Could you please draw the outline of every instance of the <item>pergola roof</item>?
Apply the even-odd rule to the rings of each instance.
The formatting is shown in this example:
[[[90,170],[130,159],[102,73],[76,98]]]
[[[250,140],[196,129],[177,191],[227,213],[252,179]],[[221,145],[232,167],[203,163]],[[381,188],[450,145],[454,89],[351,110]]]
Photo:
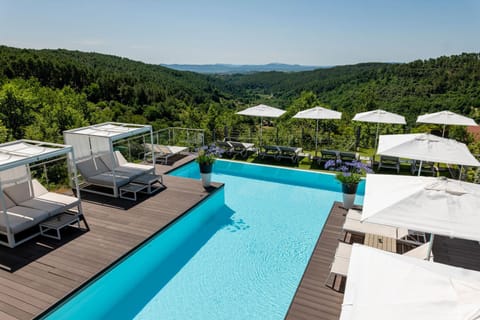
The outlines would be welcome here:
[[[75,134],[91,136],[100,137],[108,137],[113,141],[121,139],[143,133],[150,132],[152,128],[150,125],[129,124],[123,123],[108,122],[74,129],[63,132],[66,134]]]
[[[0,171],[35,162],[50,158],[56,157],[72,151],[72,146],[29,140],[18,140],[16,141],[0,144]]]

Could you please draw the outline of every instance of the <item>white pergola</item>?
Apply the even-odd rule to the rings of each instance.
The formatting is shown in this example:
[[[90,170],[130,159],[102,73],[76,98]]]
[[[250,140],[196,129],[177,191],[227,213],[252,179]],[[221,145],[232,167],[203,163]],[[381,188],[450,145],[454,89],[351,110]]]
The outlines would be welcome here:
[[[0,240],[0,243],[12,247],[24,242],[39,234],[36,233],[19,241],[15,240],[15,234],[12,229],[9,220],[13,218],[7,212],[7,204],[3,190],[8,187],[23,182],[28,182],[31,189],[33,189],[30,169],[31,164],[63,156],[67,156],[67,164],[69,171],[72,175],[70,181],[73,181],[77,196],[80,200],[79,188],[77,178],[76,169],[74,165],[74,152],[72,146],[45,142],[29,140],[20,140],[1,144],[0,145],[0,203],[2,219],[5,228],[5,232],[0,232],[6,235],[7,241]],[[83,214],[80,201],[78,205],[79,214]]]
[[[75,163],[100,155],[111,155],[112,159],[112,163],[115,163],[114,149],[113,145],[115,141],[139,135],[150,135],[150,141],[153,141],[153,133],[151,125],[146,125],[122,123],[108,122],[80,128],[64,131],[64,139],[65,143],[73,147],[75,154]],[[118,189],[116,186],[115,179],[113,179],[114,187],[113,186],[114,197],[118,197]],[[152,165],[154,169],[156,161],[154,152],[152,152]],[[115,177],[115,170],[112,170],[112,173]],[[146,144],[144,140],[143,144],[145,149]]]

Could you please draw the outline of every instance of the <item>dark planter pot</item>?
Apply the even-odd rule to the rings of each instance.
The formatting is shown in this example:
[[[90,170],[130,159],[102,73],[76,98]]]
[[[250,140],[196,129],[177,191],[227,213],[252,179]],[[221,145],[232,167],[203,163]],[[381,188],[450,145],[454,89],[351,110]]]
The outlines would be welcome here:
[[[200,173],[205,173],[203,174],[210,173],[211,173],[213,168],[213,164],[209,164],[199,163],[199,167]]]
[[[342,192],[346,194],[356,194],[358,186],[358,183],[342,183]]]

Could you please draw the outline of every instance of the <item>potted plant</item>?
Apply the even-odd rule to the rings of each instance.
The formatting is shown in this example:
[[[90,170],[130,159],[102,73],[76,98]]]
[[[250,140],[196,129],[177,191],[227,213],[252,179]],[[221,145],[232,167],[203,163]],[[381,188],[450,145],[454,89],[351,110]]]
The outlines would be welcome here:
[[[345,209],[349,209],[353,206],[358,185],[365,173],[371,173],[373,172],[368,165],[356,160],[349,162],[344,162],[338,159],[339,160],[330,160],[325,163],[324,167],[326,169],[338,171],[336,175],[336,179],[342,184],[343,200],[343,206]]]
[[[199,168],[202,180],[203,186],[206,188],[210,187],[211,183],[211,174],[213,169],[213,165],[217,157],[221,157],[221,150],[214,145],[209,146],[204,146],[198,150],[198,156],[196,160],[199,165]]]

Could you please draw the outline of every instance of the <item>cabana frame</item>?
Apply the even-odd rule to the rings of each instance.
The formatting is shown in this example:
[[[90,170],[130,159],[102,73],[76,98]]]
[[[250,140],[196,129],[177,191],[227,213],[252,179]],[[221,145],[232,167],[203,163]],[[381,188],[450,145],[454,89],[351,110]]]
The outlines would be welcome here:
[[[24,139],[0,144],[0,205],[2,218],[4,219],[5,231],[1,231],[0,234],[6,236],[7,240],[0,239],[0,244],[5,245],[12,248],[31,239],[40,234],[39,224],[43,221],[39,221],[38,224],[20,231],[18,233],[31,229],[33,230],[26,236],[16,240],[16,234],[12,228],[11,220],[14,217],[8,213],[6,197],[4,192],[5,188],[16,185],[21,182],[28,182],[30,190],[34,190],[30,169],[31,164],[40,162],[44,160],[61,157],[66,155],[68,171],[70,176],[69,180],[76,192],[78,200],[74,205],[78,210],[77,214],[85,223],[88,230],[88,226],[84,217],[80,199],[79,188],[76,169],[74,163],[74,152],[72,146]],[[72,208],[69,206],[66,211]],[[21,176],[16,175],[21,172]],[[37,231],[31,228],[37,228]]]
[[[80,128],[64,131],[64,139],[65,143],[72,146],[76,154],[75,164],[90,159],[95,160],[96,157],[103,156],[110,156],[112,163],[116,163],[116,159],[114,153],[114,142],[120,140],[139,135],[145,140],[145,136],[150,135],[150,141],[153,141],[153,133],[151,125],[146,125],[112,122],[97,124]],[[83,191],[112,197],[116,198],[119,197],[119,186],[116,178],[120,176],[113,167],[111,171],[113,186],[105,186],[101,185],[101,187],[109,188],[113,189],[112,193],[105,192],[88,187],[97,184],[86,182],[79,187]],[[155,152],[151,155],[153,160],[152,167],[153,172],[155,172]],[[147,144],[143,141],[144,148]]]

